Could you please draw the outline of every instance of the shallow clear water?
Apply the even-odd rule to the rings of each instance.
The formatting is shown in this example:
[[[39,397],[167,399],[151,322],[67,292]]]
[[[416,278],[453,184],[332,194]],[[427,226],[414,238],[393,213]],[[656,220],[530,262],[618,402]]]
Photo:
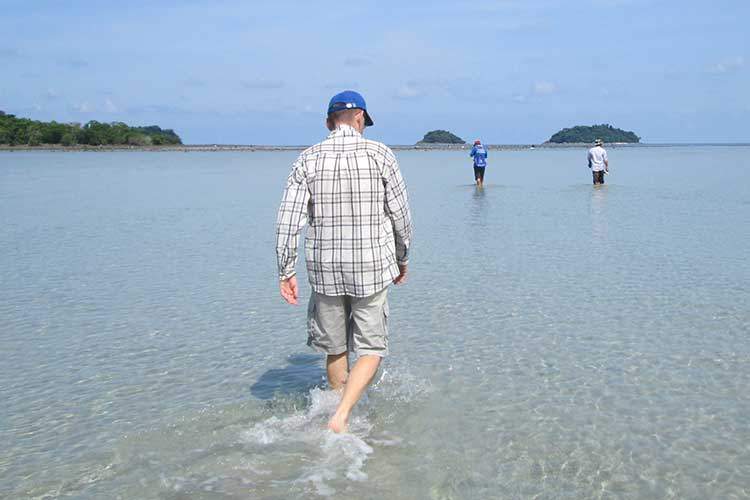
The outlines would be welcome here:
[[[742,498],[750,496],[750,261],[750,147],[668,147],[610,149],[612,172],[603,188],[592,188],[583,150],[492,151],[484,191],[474,188],[466,152],[397,152],[410,190],[416,233],[408,285],[391,290],[391,353],[365,400],[357,408],[350,435],[334,436],[323,429],[336,397],[325,389],[321,359],[305,347],[304,307],[286,306],[278,296],[273,245],[275,212],[294,153],[0,153],[0,498],[314,498],[319,496],[363,498]]]

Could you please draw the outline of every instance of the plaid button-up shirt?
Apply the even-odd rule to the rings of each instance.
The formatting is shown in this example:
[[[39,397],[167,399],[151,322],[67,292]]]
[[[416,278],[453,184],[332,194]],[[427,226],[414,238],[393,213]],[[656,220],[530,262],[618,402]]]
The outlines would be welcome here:
[[[352,127],[340,125],[323,141],[305,150],[294,163],[287,181],[277,218],[276,245],[278,268],[280,280],[294,276],[300,232],[308,224],[305,245],[306,262],[309,280],[314,291],[329,296],[345,295],[363,297],[376,293],[388,286],[399,273],[398,264],[407,264],[412,229],[406,189],[396,158],[390,148],[378,142],[365,139]]]

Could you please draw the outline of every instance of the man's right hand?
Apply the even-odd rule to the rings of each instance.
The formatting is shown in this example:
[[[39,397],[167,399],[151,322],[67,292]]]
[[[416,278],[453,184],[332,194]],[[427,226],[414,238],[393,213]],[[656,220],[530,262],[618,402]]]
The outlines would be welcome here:
[[[399,275],[395,278],[394,278],[393,282],[395,285],[399,285],[405,283],[407,278],[407,265],[402,265],[400,264],[398,265],[399,269]]]
[[[280,281],[280,292],[282,296],[289,304],[296,305],[298,304],[298,288],[296,275],[289,278]]]

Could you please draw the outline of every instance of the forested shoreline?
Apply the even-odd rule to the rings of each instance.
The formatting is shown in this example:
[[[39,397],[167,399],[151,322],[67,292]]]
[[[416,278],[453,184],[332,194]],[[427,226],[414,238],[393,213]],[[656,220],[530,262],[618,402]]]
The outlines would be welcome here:
[[[118,146],[122,145],[141,146],[182,145],[181,138],[171,129],[163,129],[157,125],[134,127],[121,122],[104,123],[93,120],[84,124],[76,123],[43,122],[26,118],[21,118],[0,111],[0,145],[21,146],[58,145],[69,147],[74,146],[105,146],[109,145]]]

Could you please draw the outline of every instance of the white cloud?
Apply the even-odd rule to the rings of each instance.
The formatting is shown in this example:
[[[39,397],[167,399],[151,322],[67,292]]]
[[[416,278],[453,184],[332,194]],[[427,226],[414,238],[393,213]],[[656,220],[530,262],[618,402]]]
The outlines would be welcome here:
[[[74,105],[73,107],[74,111],[81,113],[91,113],[95,111],[95,107],[88,102],[86,101],[79,104]]]
[[[268,90],[279,89],[283,87],[284,83],[278,80],[267,80],[258,79],[254,80],[240,80],[241,85],[247,89],[262,90]]]
[[[108,97],[105,101],[104,106],[104,111],[110,113],[115,113],[119,111],[119,109]]]
[[[743,56],[737,56],[735,57],[726,59],[716,64],[710,68],[710,72],[715,73],[721,74],[730,72],[744,67],[745,61]]]
[[[110,98],[106,98],[101,106],[93,104],[89,101],[84,101],[80,103],[73,105],[72,109],[76,112],[81,113],[92,113],[96,112],[113,113],[117,113],[121,111],[121,110]]]
[[[166,115],[175,114],[189,114],[193,112],[187,109],[174,106],[164,105],[144,105],[140,106],[129,107],[125,110],[129,113],[142,114],[162,114]]]
[[[533,93],[536,95],[547,95],[555,93],[558,89],[557,85],[551,82],[543,81],[539,81],[534,83],[533,88]]]
[[[199,78],[191,77],[181,81],[181,84],[185,87],[189,87],[193,88],[204,87],[207,85],[206,81]]]
[[[540,80],[533,83],[527,91],[516,92],[512,94],[511,99],[517,103],[522,103],[533,102],[537,100],[536,98],[549,95],[556,93],[559,89],[556,83]]]
[[[85,68],[89,66],[88,62],[84,60],[75,58],[66,59],[60,62],[60,64],[67,67],[72,69],[77,70]]]
[[[412,99],[420,97],[423,95],[423,91],[416,86],[412,83],[407,83],[400,86],[396,91],[394,97],[401,99]]]
[[[322,88],[326,90],[332,90],[341,91],[346,89],[350,89],[355,90],[359,89],[360,87],[359,83],[354,82],[338,81],[340,82],[334,82],[323,84]]]
[[[637,3],[636,0],[592,0],[591,4],[595,7],[615,7],[626,6],[630,4]]]
[[[349,57],[344,60],[344,66],[359,67],[366,66],[372,64],[372,60],[368,58],[364,57]]]
[[[7,58],[7,59],[20,57],[20,53],[17,49],[13,48],[0,47],[0,59],[4,59]]]

